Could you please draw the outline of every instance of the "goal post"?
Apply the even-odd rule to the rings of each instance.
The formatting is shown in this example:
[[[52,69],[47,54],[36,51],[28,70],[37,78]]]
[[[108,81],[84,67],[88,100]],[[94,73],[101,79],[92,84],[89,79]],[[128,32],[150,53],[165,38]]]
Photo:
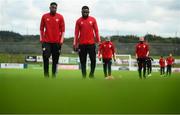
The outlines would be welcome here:
[[[112,65],[119,66],[119,70],[131,70],[132,66],[132,58],[130,54],[117,54],[116,57],[116,62]]]

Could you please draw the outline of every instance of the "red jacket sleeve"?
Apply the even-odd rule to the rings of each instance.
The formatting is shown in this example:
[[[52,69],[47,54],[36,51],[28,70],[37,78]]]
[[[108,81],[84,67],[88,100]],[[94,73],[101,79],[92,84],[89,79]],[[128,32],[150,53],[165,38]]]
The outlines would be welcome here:
[[[159,59],[159,63],[161,66],[161,59]]]
[[[149,55],[149,46],[147,43],[147,51],[146,56],[150,56]],[[147,54],[148,54],[148,55],[147,55]]]
[[[75,29],[75,33],[73,45],[76,46],[78,45],[79,32],[79,28],[78,21],[76,21]]]
[[[65,31],[65,24],[63,16],[62,15],[62,20],[59,22],[61,22],[60,25],[60,29],[61,29],[60,34],[61,36],[60,35],[61,41],[62,44],[64,40],[64,37],[62,37]]]
[[[62,15],[62,20],[60,25],[61,31],[61,32],[65,32],[65,24],[63,16]]]
[[[94,27],[96,39],[96,42],[100,42],[101,40],[99,34],[99,32],[96,20],[95,19]]]
[[[100,58],[102,53],[102,44],[100,44],[98,50],[98,58]]]
[[[114,57],[115,55],[115,48],[113,42],[112,44],[112,53]]]
[[[42,16],[40,26],[40,42],[42,42],[44,35],[45,22],[44,21],[44,16]]]

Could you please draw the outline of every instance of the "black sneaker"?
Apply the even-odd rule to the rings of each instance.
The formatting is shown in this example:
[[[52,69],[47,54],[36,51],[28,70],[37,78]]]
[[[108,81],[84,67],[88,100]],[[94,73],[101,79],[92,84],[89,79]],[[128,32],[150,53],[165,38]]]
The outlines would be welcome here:
[[[94,78],[94,74],[90,74],[89,77],[90,78]]]

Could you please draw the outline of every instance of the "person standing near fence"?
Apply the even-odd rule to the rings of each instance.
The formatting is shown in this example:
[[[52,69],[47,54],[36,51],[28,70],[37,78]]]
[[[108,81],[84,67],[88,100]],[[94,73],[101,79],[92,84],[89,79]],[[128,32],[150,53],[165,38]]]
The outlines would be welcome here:
[[[42,44],[42,49],[43,53],[42,54],[43,58],[44,74],[45,77],[49,77],[49,59],[52,54],[52,76],[55,77],[56,77],[57,70],[57,66],[59,58],[61,51],[61,47],[63,43],[64,38],[65,26],[64,19],[62,15],[58,13],[56,13],[57,9],[57,3],[53,2],[50,5],[50,12],[43,15],[41,19],[40,28],[40,41]]]

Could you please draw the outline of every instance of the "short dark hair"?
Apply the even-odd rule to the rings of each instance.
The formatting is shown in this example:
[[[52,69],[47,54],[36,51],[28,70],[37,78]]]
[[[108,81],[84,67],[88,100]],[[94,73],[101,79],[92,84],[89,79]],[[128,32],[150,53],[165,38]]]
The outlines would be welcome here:
[[[51,1],[50,6],[55,5],[57,6],[57,3],[56,2],[52,2]]]
[[[82,10],[84,9],[88,9],[89,11],[89,7],[88,6],[84,6],[83,5]]]

